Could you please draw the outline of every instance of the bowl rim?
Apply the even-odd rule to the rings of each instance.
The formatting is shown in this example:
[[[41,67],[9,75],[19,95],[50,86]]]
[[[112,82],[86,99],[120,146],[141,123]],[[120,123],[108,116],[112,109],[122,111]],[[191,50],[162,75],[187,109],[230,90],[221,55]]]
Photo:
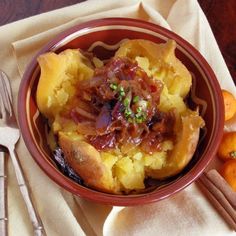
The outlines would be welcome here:
[[[26,68],[21,81],[18,96],[18,105],[17,103],[19,125],[21,130],[24,141],[31,155],[39,166],[55,183],[74,194],[99,203],[120,206],[128,206],[151,203],[165,198],[183,189],[196,180],[201,174],[215,155],[223,134],[224,120],[222,109],[224,109],[220,85],[213,71],[203,56],[193,46],[180,36],[173,32],[156,24],[137,19],[114,17],[116,18],[102,18],[78,24],[64,31],[55,37],[39,50],[35,55]],[[213,131],[213,136],[210,144],[204,153],[204,157],[199,160],[198,164],[194,166],[191,170],[179,179],[174,182],[174,186],[171,184],[162,189],[150,193],[135,195],[117,195],[105,193],[81,186],[69,179],[61,173],[52,165],[45,165],[45,160],[41,156],[31,139],[31,135],[27,121],[27,112],[22,112],[27,110],[26,103],[26,98],[28,86],[31,77],[37,66],[37,57],[44,52],[49,51],[58,43],[66,37],[80,30],[93,28],[101,26],[112,25],[118,25],[116,24],[123,25],[134,26],[151,30],[168,38],[173,39],[193,57],[198,63],[207,78],[212,78],[208,81],[212,88],[214,86],[213,96],[217,101],[215,108],[217,116],[216,115],[215,125],[218,129]]]

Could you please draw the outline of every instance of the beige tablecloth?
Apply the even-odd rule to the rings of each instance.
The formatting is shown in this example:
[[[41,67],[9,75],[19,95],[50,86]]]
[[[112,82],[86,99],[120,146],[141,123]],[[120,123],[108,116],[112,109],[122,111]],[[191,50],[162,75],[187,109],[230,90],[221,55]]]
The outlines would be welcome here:
[[[16,148],[24,171],[29,183],[33,197],[43,222],[47,235],[51,236],[78,235],[148,235],[175,236],[194,235],[198,236],[211,235],[217,236],[236,235],[236,233],[229,229],[221,217],[202,194],[195,183],[169,198],[159,202],[143,206],[122,208],[105,206],[93,203],[75,196],[64,190],[49,179],[34,162],[21,139]],[[0,68],[10,76],[14,95],[14,103],[16,107],[19,86],[24,69],[32,57],[40,48],[57,34],[72,26],[88,20],[107,17],[123,17],[138,18],[161,25],[179,34],[197,48],[207,60],[214,70],[222,88],[229,90],[236,95],[236,90],[208,23],[196,0],[121,0],[117,1],[109,0],[89,0],[83,3],[39,15],[0,27],[0,45],[1,49],[0,60]],[[11,161],[8,161],[9,183],[8,201],[9,205],[9,236],[26,236],[34,234],[21,196],[18,189]],[[230,129],[235,128],[233,122]]]

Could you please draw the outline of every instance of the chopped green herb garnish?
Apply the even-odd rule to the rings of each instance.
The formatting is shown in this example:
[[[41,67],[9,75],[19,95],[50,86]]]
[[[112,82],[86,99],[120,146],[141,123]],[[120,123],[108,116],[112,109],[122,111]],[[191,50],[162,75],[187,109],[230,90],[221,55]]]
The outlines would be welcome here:
[[[119,92],[120,96],[123,96],[121,97],[125,96],[125,92],[123,87],[119,87]]]
[[[132,113],[132,111],[128,108],[126,108],[124,112],[125,117],[128,118]]]
[[[126,97],[127,98],[125,98],[123,103],[125,107],[128,107],[130,103],[130,99]]]
[[[142,112],[142,108],[140,107],[137,108],[137,113],[138,113]]]
[[[146,120],[147,116],[146,112],[141,109],[143,108],[139,107],[137,108],[137,112],[134,114],[132,110],[131,110],[129,106],[125,106],[126,103],[129,104],[127,103],[131,101],[129,101],[125,99],[124,102],[123,101],[125,107],[123,111],[121,112],[123,112],[125,117],[128,121],[128,122],[133,123],[133,122],[142,123]]]
[[[136,109],[136,112],[132,111],[131,107],[130,109],[131,98],[131,94],[129,94],[129,91],[127,95],[126,94],[124,88],[125,87],[119,86],[117,89],[119,96],[119,100],[122,101],[123,99],[123,106],[124,106],[122,110],[123,113],[128,122],[132,123],[134,122],[141,123],[145,122],[146,118],[147,118],[146,109],[147,105],[147,101],[143,100],[140,101],[140,97],[138,96],[134,96],[132,100],[133,103],[141,102],[140,107],[139,105]],[[125,96],[126,96],[125,98],[121,98]]]
[[[118,86],[116,85],[118,84],[112,83],[111,82],[110,87],[112,90],[116,90]]]
[[[141,123],[145,121],[147,119],[143,116],[139,117],[137,119],[137,116],[135,120],[137,123]]]
[[[141,118],[137,118],[135,119],[137,123],[141,123],[145,120],[144,119],[140,117]]]
[[[142,108],[140,107],[137,108],[137,113],[135,115],[135,120],[137,123],[141,123],[145,121],[146,119],[146,112],[142,111]]]
[[[133,101],[133,103],[137,103],[139,100],[139,96],[134,96]]]

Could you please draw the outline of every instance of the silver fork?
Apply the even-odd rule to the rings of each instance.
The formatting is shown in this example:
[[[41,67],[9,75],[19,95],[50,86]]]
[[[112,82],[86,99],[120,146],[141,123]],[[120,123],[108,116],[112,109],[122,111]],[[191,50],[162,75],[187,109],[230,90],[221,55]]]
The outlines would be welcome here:
[[[10,85],[9,81],[6,74],[0,70],[0,118],[0,145],[4,146],[8,149],[11,160],[14,167],[16,176],[20,190],[27,208],[30,219],[33,226],[34,231],[34,235],[46,235],[40,218],[37,212],[34,204],[31,198],[25,179],[24,175],[15,151],[15,146],[18,141],[20,137],[20,133],[14,113],[12,105],[12,97]],[[9,93],[10,90],[10,95]]]

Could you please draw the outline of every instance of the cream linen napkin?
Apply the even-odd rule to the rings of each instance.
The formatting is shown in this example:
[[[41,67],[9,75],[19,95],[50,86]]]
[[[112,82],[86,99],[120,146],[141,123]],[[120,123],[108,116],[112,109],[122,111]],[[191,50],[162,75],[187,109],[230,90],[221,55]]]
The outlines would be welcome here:
[[[53,236],[68,235],[158,235],[166,236],[173,235],[236,235],[225,223],[215,210],[201,193],[194,183],[184,190],[165,200],[144,206],[122,208],[105,206],[93,203],[75,196],[62,189],[49,179],[34,162],[21,139],[18,145],[17,150],[25,173],[29,182],[34,200],[41,216],[47,235]],[[0,39],[1,51],[0,58],[1,64],[0,68],[6,72],[11,79],[14,95],[14,102],[16,106],[18,90],[22,74],[27,64],[38,50],[58,33],[74,25],[88,20],[105,17],[128,17],[141,19],[155,23],[172,30],[183,37],[197,48],[208,61],[214,70],[222,87],[231,91],[236,95],[236,90],[207,21],[196,0],[132,0],[128,1],[124,0],[117,1],[107,0],[90,0],[83,3],[39,15],[0,27]],[[9,176],[9,235],[27,236],[33,233],[23,201],[18,189],[13,169],[10,161],[8,162]],[[235,122],[230,125],[234,128]]]

